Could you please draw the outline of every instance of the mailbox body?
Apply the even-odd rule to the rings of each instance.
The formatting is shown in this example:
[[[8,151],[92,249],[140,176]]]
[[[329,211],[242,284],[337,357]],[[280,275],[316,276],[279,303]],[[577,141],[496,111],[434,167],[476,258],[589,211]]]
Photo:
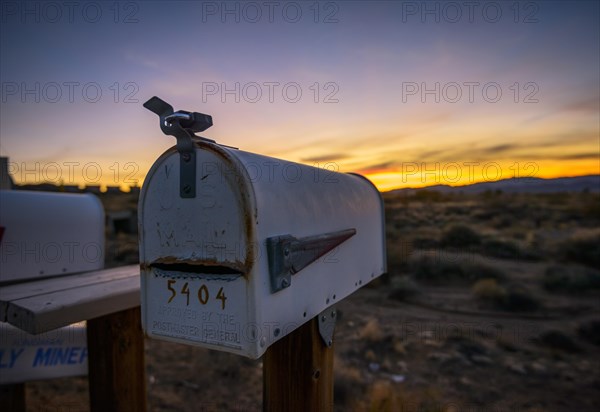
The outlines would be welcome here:
[[[2,232],[0,243],[0,283],[13,282],[45,277],[102,269],[104,265],[104,209],[99,199],[91,194],[71,194],[13,190],[0,190],[0,225]]]
[[[385,271],[384,209],[380,194],[368,180],[359,175],[343,174],[259,155],[214,144],[196,141],[196,197],[180,198],[180,154],[172,147],[154,163],[145,180],[140,197],[139,212],[142,318],[144,330],[148,336],[240,354],[257,359],[273,343]],[[267,239],[285,235],[302,238],[354,228],[354,235],[292,276],[290,286],[274,292],[270,283]]]

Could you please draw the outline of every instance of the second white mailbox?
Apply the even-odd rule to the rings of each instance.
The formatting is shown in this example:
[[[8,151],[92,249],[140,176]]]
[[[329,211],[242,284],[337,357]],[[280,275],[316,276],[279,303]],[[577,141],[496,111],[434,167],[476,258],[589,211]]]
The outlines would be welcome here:
[[[259,358],[270,345],[381,274],[385,271],[384,209],[379,192],[365,177],[352,174],[343,174],[259,155],[203,141],[194,141],[195,175],[186,177],[186,185],[194,184],[194,197],[182,197],[181,154],[174,148],[167,151],[155,162],[145,180],[139,204],[142,311],[143,328],[148,336],[240,354],[252,358]]]

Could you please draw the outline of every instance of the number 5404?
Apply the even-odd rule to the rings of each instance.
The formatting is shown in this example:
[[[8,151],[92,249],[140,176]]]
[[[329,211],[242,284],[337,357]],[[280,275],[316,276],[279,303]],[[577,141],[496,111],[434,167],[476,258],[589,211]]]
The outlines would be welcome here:
[[[167,288],[171,294],[166,303],[171,303],[175,299],[178,294],[185,296],[186,302],[186,306],[189,306],[190,302],[190,293],[189,282],[185,282],[180,289],[177,284],[177,280],[171,279],[167,281]],[[208,287],[203,283],[194,294],[198,301],[202,305],[206,305],[210,298],[210,293]],[[224,310],[227,298],[221,286],[213,299],[221,301],[221,309]]]

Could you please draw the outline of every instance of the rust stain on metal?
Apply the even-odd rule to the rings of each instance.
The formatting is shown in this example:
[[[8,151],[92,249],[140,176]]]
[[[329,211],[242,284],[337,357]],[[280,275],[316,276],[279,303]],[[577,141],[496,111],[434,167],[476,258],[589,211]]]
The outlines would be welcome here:
[[[246,267],[243,262],[235,261],[218,261],[214,258],[200,259],[186,259],[170,256],[157,259],[149,264],[144,264],[145,268],[157,267],[161,266],[165,267],[170,266],[176,267],[185,266],[189,267],[190,271],[198,270],[200,271],[205,269],[214,268],[212,269],[218,268],[221,270],[228,270],[247,276]]]
[[[235,192],[240,206],[238,210],[243,210],[243,215],[244,233],[246,245],[246,254],[242,272],[244,277],[248,277],[255,262],[254,258],[256,245],[254,240],[255,238],[255,224],[257,213],[256,208],[252,201],[252,187],[246,182],[250,181],[242,176],[245,172],[243,165],[224,148],[216,144],[199,141],[194,141],[197,148],[211,151],[222,159],[224,164],[229,170],[238,173],[227,173],[228,180],[235,185],[238,190]],[[231,182],[230,176],[235,176],[235,181]]]

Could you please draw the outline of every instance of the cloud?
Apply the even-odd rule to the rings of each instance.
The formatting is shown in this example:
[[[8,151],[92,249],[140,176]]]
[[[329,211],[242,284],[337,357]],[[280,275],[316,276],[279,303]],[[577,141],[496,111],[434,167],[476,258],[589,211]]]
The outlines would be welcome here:
[[[364,167],[359,170],[358,169],[358,173],[365,174],[379,173],[387,171],[398,164],[397,163],[396,161],[386,161],[388,162],[384,162],[370,165]]]
[[[348,158],[348,155],[347,155],[343,153],[331,153],[329,154],[321,155],[303,158],[300,160],[303,162],[311,163],[328,162]]]
[[[597,115],[600,110],[600,100],[596,97],[588,97],[560,106],[555,109],[549,109],[544,112],[533,115],[521,121],[521,125],[528,125],[544,119],[551,118],[561,114],[570,113],[571,115],[574,113],[587,114],[589,113]]]
[[[566,155],[549,156],[552,158],[559,160],[574,160],[595,159],[599,159],[600,157],[600,153],[596,152],[583,152],[585,153],[564,154]]]
[[[480,147],[475,144],[466,142],[437,150],[411,151],[410,156],[414,161],[437,161],[441,162],[468,161],[530,160],[580,160],[594,158],[598,158],[599,153],[593,151],[594,146],[597,147],[597,136],[594,132],[578,131],[573,131],[551,135],[529,136],[523,137],[515,136],[510,140],[518,140],[518,142],[512,142]]]
[[[518,147],[518,146],[514,144],[500,144],[502,145],[498,145],[482,149],[482,151],[486,152],[487,153],[493,153],[504,152],[519,148]]]
[[[581,100],[577,101],[564,106],[563,109],[567,111],[586,112],[597,114],[600,109],[600,101],[597,96],[589,99]]]
[[[420,153],[419,155],[422,159],[426,159],[435,157],[443,154],[446,153],[447,150],[441,149],[439,150],[433,150]]]

